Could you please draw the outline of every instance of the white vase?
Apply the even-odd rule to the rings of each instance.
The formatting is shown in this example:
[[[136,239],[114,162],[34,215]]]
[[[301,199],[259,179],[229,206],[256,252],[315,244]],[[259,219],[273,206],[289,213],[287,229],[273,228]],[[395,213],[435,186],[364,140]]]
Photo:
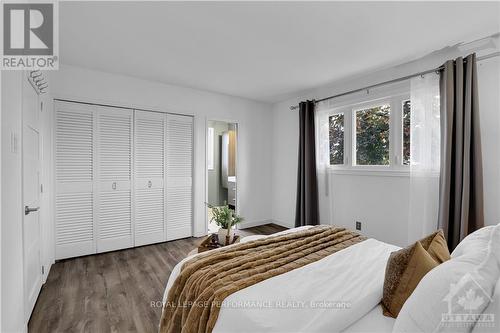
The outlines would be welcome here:
[[[228,233],[228,230],[223,228],[220,228],[218,231],[218,235],[219,243],[222,245],[226,245],[226,237]],[[229,244],[230,242],[231,244],[233,237],[233,235],[230,230]]]

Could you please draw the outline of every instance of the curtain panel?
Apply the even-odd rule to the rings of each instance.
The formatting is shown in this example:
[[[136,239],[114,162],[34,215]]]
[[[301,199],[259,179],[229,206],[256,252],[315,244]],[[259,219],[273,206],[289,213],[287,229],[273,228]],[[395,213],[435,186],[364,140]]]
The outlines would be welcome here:
[[[412,78],[410,82],[410,98],[411,102],[410,125],[410,180],[408,242],[411,243],[437,230],[438,226],[439,192],[440,152],[440,96],[439,75],[431,73],[426,75]]]
[[[472,54],[464,58],[460,57],[455,60],[447,61],[441,74],[440,84],[441,104],[441,160],[439,206],[439,226],[444,230],[450,250],[454,249],[461,240],[470,233],[484,226],[482,155],[480,133],[478,95],[476,55]]]
[[[319,224],[318,186],[317,178],[315,140],[315,105],[314,101],[299,102],[299,138],[298,161],[297,186],[295,225],[297,227],[307,225],[315,225]]]

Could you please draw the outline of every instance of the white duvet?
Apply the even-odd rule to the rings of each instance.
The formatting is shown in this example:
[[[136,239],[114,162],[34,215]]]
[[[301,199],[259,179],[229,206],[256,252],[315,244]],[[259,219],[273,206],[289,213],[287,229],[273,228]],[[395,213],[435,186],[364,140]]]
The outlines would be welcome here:
[[[269,279],[239,291],[226,298],[218,317],[214,332],[336,332],[340,332],[370,312],[381,301],[386,263],[391,252],[399,249],[399,247],[381,242],[374,239],[368,239],[308,265]],[[175,266],[169,278],[164,296],[164,302],[172,284],[178,275],[183,263],[191,257],[188,257]],[[295,232],[304,228],[289,229],[285,232]]]

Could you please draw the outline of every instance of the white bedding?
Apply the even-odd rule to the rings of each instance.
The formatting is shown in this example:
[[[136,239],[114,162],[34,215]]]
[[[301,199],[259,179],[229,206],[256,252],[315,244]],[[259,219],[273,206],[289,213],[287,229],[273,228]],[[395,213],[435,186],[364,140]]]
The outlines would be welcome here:
[[[344,330],[343,329],[342,333],[381,333],[392,332],[396,319],[389,317],[384,316],[382,312],[382,305],[378,305],[360,319]]]
[[[333,332],[340,332],[362,318],[375,308],[381,300],[386,263],[391,252],[399,249],[399,247],[372,239],[368,239],[308,265],[269,279],[239,291],[226,298],[218,317],[214,332]],[[189,257],[175,266],[168,281],[164,296],[165,301],[168,291],[179,273],[181,266]],[[283,233],[294,232],[305,228],[289,229]]]

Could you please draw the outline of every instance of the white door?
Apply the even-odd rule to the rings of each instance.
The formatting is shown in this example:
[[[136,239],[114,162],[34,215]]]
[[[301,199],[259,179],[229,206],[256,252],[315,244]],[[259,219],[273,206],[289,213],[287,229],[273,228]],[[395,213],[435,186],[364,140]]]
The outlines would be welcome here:
[[[192,212],[193,196],[192,182],[193,164],[193,118],[189,116],[172,115],[168,113],[167,117],[166,142],[166,173],[167,177],[166,186],[166,208],[167,212],[166,223],[166,236],[167,240],[171,240],[188,237],[192,236],[192,226],[193,216]]]
[[[23,103],[22,107],[23,117],[23,187],[23,236],[24,258],[25,310],[25,319],[28,320],[30,316],[42,285],[41,250],[41,233],[39,221],[40,189],[40,148],[39,115],[41,108],[38,99],[38,95],[31,86],[26,78],[23,82]]]
[[[98,167],[98,195],[97,214],[98,218],[97,229],[97,252],[102,252],[126,248],[133,246],[132,200],[132,149],[133,127],[133,112],[129,109],[106,107],[98,107],[97,135]]]
[[[94,190],[95,186],[95,144],[94,140],[96,123],[94,106],[78,103],[73,103],[59,101],[55,102],[55,155],[56,159],[55,168],[56,189],[55,204],[56,209],[55,224],[56,259],[60,259],[96,253],[95,228],[94,223],[95,219],[94,210],[95,195]]]
[[[135,212],[135,246],[139,246],[159,242],[165,241],[165,218],[164,195],[165,151],[165,128],[166,118],[165,114],[145,111],[135,111],[134,151],[135,157],[135,194],[134,198]]]

